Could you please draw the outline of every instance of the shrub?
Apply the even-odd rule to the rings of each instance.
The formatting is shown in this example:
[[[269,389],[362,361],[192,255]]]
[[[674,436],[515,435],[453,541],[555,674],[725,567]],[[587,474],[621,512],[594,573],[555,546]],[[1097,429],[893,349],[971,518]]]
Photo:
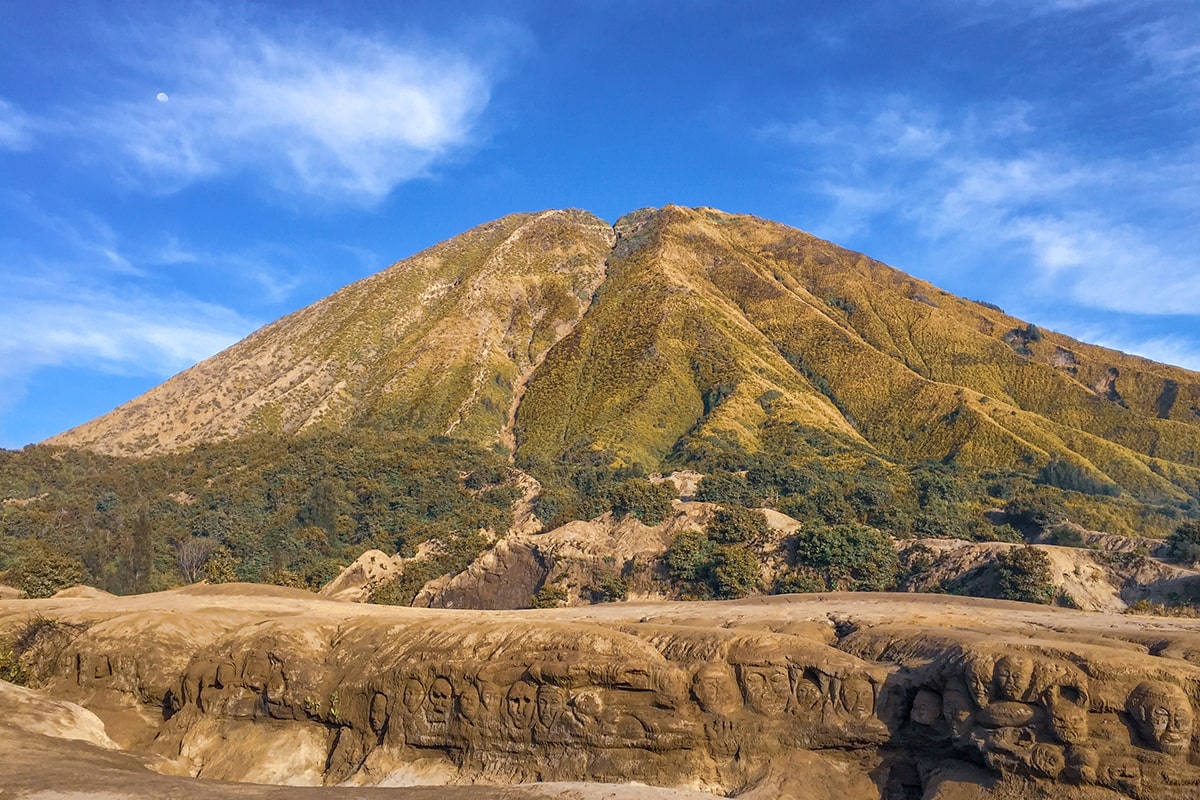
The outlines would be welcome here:
[[[568,591],[565,586],[558,584],[544,583],[531,599],[532,608],[556,608],[566,605],[568,598]]]
[[[844,524],[826,528],[820,528],[802,531],[795,536],[795,558],[798,565],[809,567],[824,575],[829,590],[882,591],[894,588],[899,568],[899,560],[890,538],[878,530],[857,524]]]
[[[728,506],[717,510],[707,529],[708,536],[715,542],[721,544],[738,544],[761,545],[770,538],[770,529],[762,512],[738,506]]]
[[[236,571],[238,562],[225,546],[221,545],[215,549],[204,565],[204,578],[214,584],[236,582],[238,578]]]
[[[633,516],[648,525],[657,525],[667,518],[671,511],[671,504],[676,495],[673,484],[666,482],[656,484],[644,478],[631,478],[619,484],[612,490],[611,501],[613,512],[619,516]]]
[[[594,573],[590,589],[591,598],[593,602],[619,602],[628,599],[630,579],[610,570],[599,570]]]
[[[1049,604],[1055,595],[1051,579],[1050,559],[1045,552],[1027,545],[1009,549],[999,554],[995,561],[998,594],[998,598],[1034,603]]]
[[[714,472],[701,479],[695,493],[695,499],[700,501],[751,507],[760,505],[760,498],[751,487],[747,480],[736,474],[725,472]]]
[[[66,644],[84,629],[83,625],[63,622],[57,619],[38,614],[29,618],[14,631],[4,637],[0,637],[0,679],[25,686],[45,675],[39,676],[32,671],[25,659],[25,655],[36,648],[40,654],[38,660],[44,658],[51,663],[60,655]]]
[[[1053,527],[1049,532],[1047,541],[1052,544],[1060,546],[1079,548],[1085,547],[1085,543],[1082,535],[1077,528],[1064,524],[1060,524]]]
[[[1024,526],[1043,529],[1066,521],[1067,517],[1060,500],[1051,492],[1035,489],[1036,490],[1021,493],[1005,504],[1004,509],[1008,522],[1016,527]]]
[[[744,597],[757,589],[759,585],[759,562],[753,553],[743,547],[723,544],[715,549],[710,570],[710,583],[714,596],[724,599]]]
[[[1002,524],[983,529],[988,535],[979,537],[981,541],[996,541],[1019,544],[1024,542],[1024,538],[1018,530],[1008,523]]]
[[[1200,560],[1200,521],[1193,520],[1182,523],[1168,536],[1166,541],[1171,555],[1176,560],[1188,563],[1193,563]]]
[[[0,680],[20,685],[26,685],[28,681],[28,676],[11,642],[7,639],[0,639]]]
[[[668,577],[679,586],[684,595],[701,598],[733,598],[745,596],[759,588],[759,562],[754,553],[742,544],[718,543],[704,533],[693,531],[685,531],[677,536],[664,557]]]
[[[912,482],[917,492],[919,505],[922,509],[931,508],[941,508],[948,504],[958,503],[966,499],[966,493],[958,470],[949,466],[925,462],[914,467],[911,473]]]
[[[915,516],[912,522],[911,529],[912,535],[921,538],[966,538],[963,530],[958,521],[939,514],[929,514],[923,513]]]
[[[698,531],[684,531],[677,535],[665,555],[665,561],[669,578],[676,582],[696,583],[703,580],[710,564],[715,546],[708,536]]]
[[[570,489],[563,487],[557,488],[543,488],[534,502],[533,510],[536,516],[543,524],[550,528],[557,527],[574,518],[572,513],[576,507],[576,493]]]
[[[748,486],[759,496],[775,495],[780,496],[789,496],[808,492],[816,482],[817,477],[813,472],[803,470],[783,461],[760,457],[759,461],[748,469],[745,480]]]
[[[825,580],[817,571],[807,567],[797,567],[786,572],[779,577],[771,590],[771,594],[814,593],[827,591]]]
[[[52,547],[34,541],[28,543],[25,552],[15,567],[9,572],[9,578],[29,598],[43,598],[51,596],[60,590],[80,583],[85,573],[84,565],[77,559],[67,555]]]

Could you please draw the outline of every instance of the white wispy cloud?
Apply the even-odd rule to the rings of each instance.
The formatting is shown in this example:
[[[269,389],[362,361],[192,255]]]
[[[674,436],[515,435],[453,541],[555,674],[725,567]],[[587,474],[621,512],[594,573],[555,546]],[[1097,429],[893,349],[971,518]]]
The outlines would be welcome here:
[[[123,42],[131,72],[142,79],[122,83],[122,95],[88,107],[71,109],[56,120],[61,132],[77,132],[88,139],[91,156],[148,189],[169,192],[193,182],[230,174],[247,173],[263,177],[278,191],[367,204],[379,200],[400,183],[426,175],[434,165],[477,144],[479,118],[488,104],[499,58],[473,55],[451,46],[416,40],[400,43],[330,28],[316,30],[294,27],[268,29],[249,20],[221,20],[212,14],[171,26],[153,23],[109,33]]]
[[[121,294],[102,288],[84,288],[73,291],[59,282],[49,291],[44,278],[25,280],[8,278],[14,302],[4,310],[5,323],[0,330],[0,375],[18,380],[41,367],[66,365],[122,374],[166,377],[229,346],[254,329],[257,324],[222,306],[200,303],[189,297],[166,298],[154,295],[125,292]]]
[[[70,259],[87,264],[87,273],[107,272],[128,275],[144,275],[141,269],[135,266],[127,256],[116,232],[107,222],[93,212],[75,209],[50,211],[26,194],[15,192],[0,192],[0,206],[4,212],[21,220],[27,230],[36,229],[52,244],[55,251],[69,253]],[[9,259],[16,255],[10,249]]]
[[[83,367],[98,372],[165,378],[237,341],[261,324],[250,317],[284,301],[313,269],[311,250],[275,244],[250,245],[232,250],[197,247],[171,233],[128,240],[95,213],[65,204],[49,208],[24,194],[0,192],[0,213],[38,244],[0,236],[0,375],[17,385],[40,369],[55,366]],[[222,292],[230,293],[231,301],[210,299]]]
[[[1174,16],[1168,19],[1156,19],[1134,27],[1125,34],[1125,41],[1132,53],[1150,65],[1157,80],[1190,85],[1194,88],[1200,81],[1200,21],[1195,14]]]
[[[1099,321],[1080,317],[1069,313],[1056,317],[1052,314],[1045,319],[1045,327],[1054,330],[1069,331],[1070,335],[1084,341],[1128,353],[1139,355],[1161,363],[1172,364],[1200,372],[1200,331],[1192,333],[1175,331],[1154,330],[1157,326],[1143,327],[1140,320],[1116,314]]]
[[[1118,336],[1097,330],[1094,342],[1103,346],[1129,353],[1133,353],[1161,363],[1177,365],[1200,373],[1200,342],[1195,339],[1182,336],[1160,336],[1154,337]]]
[[[0,97],[0,150],[13,150],[18,151],[25,150],[31,147],[34,141],[33,128],[33,122],[27,114],[5,99]]]
[[[918,237],[957,244],[959,251],[976,253],[975,269],[1004,268],[1017,280],[1031,281],[1043,293],[1057,292],[1070,301],[1094,308],[1151,314],[1196,314],[1200,304],[1200,231],[1165,221],[1200,217],[1200,194],[1185,176],[1200,164],[1194,152],[1173,153],[1170,159],[1089,158],[1073,153],[1066,144],[1046,144],[1030,119],[1031,110],[1018,104],[976,109],[961,120],[905,97],[857,98],[800,123],[771,125],[761,131],[768,138],[789,143],[820,177],[810,188],[825,196],[832,209],[823,229],[848,239],[886,221],[901,221]],[[1168,205],[1163,219],[1139,222],[1133,210],[1161,207]]]

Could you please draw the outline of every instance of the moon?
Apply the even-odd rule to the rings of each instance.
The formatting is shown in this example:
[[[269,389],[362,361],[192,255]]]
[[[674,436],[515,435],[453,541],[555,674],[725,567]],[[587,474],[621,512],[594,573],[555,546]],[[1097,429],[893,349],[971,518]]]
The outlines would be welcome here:
[[[164,92],[159,92],[156,96],[157,101],[161,103],[165,103],[169,101],[169,96]]]

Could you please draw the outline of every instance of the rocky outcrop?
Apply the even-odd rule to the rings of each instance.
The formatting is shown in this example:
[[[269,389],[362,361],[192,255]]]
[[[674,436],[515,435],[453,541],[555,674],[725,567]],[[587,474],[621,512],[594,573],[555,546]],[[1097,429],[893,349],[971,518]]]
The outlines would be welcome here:
[[[698,604],[616,604],[538,612],[467,612],[383,608],[331,602],[255,587],[225,586],[110,600],[70,598],[0,603],[0,626],[10,630],[35,613],[74,633],[53,651],[41,650],[44,691],[99,714],[119,745],[156,756],[159,769],[210,778],[300,785],[511,784],[564,781],[648,784],[751,797],[965,798],[989,796],[1079,798],[1192,798],[1200,791],[1200,753],[1193,719],[1200,692],[1200,632],[1189,621],[1088,614],[1004,602],[910,595],[813,595]]]

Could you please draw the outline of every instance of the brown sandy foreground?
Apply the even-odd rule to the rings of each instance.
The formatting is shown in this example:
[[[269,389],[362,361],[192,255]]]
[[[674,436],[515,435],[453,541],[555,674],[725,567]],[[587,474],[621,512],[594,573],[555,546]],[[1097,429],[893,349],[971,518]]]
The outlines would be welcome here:
[[[938,595],[858,594],[799,595],[704,603],[611,604],[554,610],[484,611],[395,608],[328,601],[294,590],[234,583],[120,598],[81,588],[44,601],[0,600],[0,636],[18,640],[29,689],[0,682],[0,798],[116,797],[683,798],[722,796],[811,799],[964,800],[971,798],[1200,798],[1200,751],[1193,711],[1200,697],[1200,621],[1094,613]]]

